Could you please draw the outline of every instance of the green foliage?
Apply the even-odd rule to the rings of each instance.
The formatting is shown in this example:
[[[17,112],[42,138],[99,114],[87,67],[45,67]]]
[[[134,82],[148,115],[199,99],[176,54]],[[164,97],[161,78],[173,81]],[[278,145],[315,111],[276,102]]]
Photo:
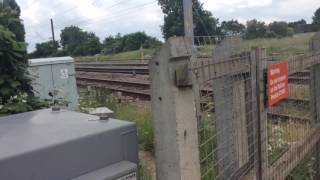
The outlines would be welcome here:
[[[253,39],[261,37],[265,37],[267,31],[267,27],[264,22],[260,22],[255,19],[252,20],[247,22],[246,38],[249,39]]]
[[[292,172],[286,177],[286,180],[314,180],[318,179],[316,177],[317,172],[315,168],[316,168],[316,159],[313,157],[309,157],[305,159],[305,160],[298,164],[298,166],[294,168]]]
[[[47,41],[49,42],[37,43],[36,45],[36,49],[30,56],[33,58],[49,57],[53,57],[57,54],[59,46],[59,42],[57,41]]]
[[[245,36],[247,39],[266,38],[282,38],[294,35],[295,31],[300,31],[300,28],[302,32],[302,29],[303,23],[307,23],[303,20],[299,21],[288,24],[287,22],[279,21],[275,21],[267,25],[263,22],[260,22],[255,19],[247,22],[247,27]]]
[[[245,32],[246,27],[242,24],[240,23],[236,20],[232,20],[230,21],[223,21],[221,24],[221,29],[222,33],[226,35],[233,34],[241,34]]]
[[[244,42],[244,46],[249,47],[266,47],[269,54],[279,54],[294,55],[304,53],[308,51],[309,51],[309,41],[314,34],[315,33],[306,33],[304,34],[299,34],[295,35],[292,37],[286,37],[281,39],[277,38],[259,38],[251,40],[245,40]]]
[[[267,35],[267,37],[275,37],[280,38],[284,37],[289,36],[289,28],[287,23],[285,22],[275,22],[277,21],[274,22],[269,24],[269,31]]]
[[[315,24],[320,26],[320,8],[318,8],[314,14],[313,19],[313,24]]]
[[[97,54],[101,52],[101,46],[99,38],[93,33],[89,33],[85,31],[84,31],[78,27],[74,26],[70,26],[63,29],[60,36],[61,36],[61,40],[60,42],[64,50],[68,52],[68,54],[76,56],[85,55],[93,55]]]
[[[82,89],[80,93],[80,100],[79,98],[80,106],[80,110],[84,112],[88,112],[94,108],[105,106],[111,109],[115,112],[114,118],[127,121],[135,122],[137,126],[139,144],[142,149],[146,151],[153,152],[154,150],[154,140],[152,124],[152,115],[150,106],[122,103],[120,99],[112,95],[108,90],[96,88],[97,89],[88,88],[90,89]]]
[[[164,25],[162,26],[162,30],[164,38],[167,39],[174,36],[180,36],[184,35],[183,9],[182,0],[158,0],[164,14],[165,14],[164,19]],[[204,10],[203,5],[197,0],[193,0],[193,9],[194,23],[195,27],[194,32],[196,36],[209,36],[220,35],[220,29],[218,26],[219,20],[213,17],[211,12]]]
[[[24,29],[19,18],[20,14],[20,10],[17,4],[12,0],[5,0],[2,5],[0,2],[0,72],[0,114],[10,114],[29,111],[35,108],[39,108],[41,104],[37,99],[33,97],[32,89],[30,84],[31,80],[27,76],[26,44],[24,42]]]
[[[137,33],[126,34],[128,35],[121,36],[121,34],[117,34],[115,37],[111,36],[108,37],[104,40],[103,45],[103,53],[106,54],[111,54],[129,51],[137,50],[141,48],[141,47],[146,48],[159,48],[162,44],[160,41],[155,38],[151,37],[147,35],[143,32],[135,32]]]
[[[0,25],[0,68],[1,66],[0,73],[0,102],[6,102],[11,96],[16,95],[18,91],[29,92],[31,93],[30,79],[25,76],[27,72],[26,51],[26,47],[25,43],[21,42],[17,42],[14,34]]]
[[[20,9],[15,0],[3,0],[3,4],[1,6],[1,1],[0,4],[1,8],[0,13],[0,24],[10,31],[15,34],[17,42],[18,41],[25,42],[25,30],[21,20],[20,19]]]
[[[291,37],[295,34],[295,30],[293,28],[289,27],[288,26],[287,32],[287,36]]]
[[[86,62],[99,61],[118,60],[136,60],[141,59],[141,50],[136,50],[134,51],[130,51],[113,54],[107,55],[89,56],[83,56],[75,57],[75,61],[78,62]],[[155,55],[158,51],[158,49],[143,49],[144,58],[147,60],[155,56]]]
[[[143,160],[144,159],[140,159],[139,166],[139,170],[140,180],[153,180],[153,178],[147,170],[146,166]]]
[[[307,24],[307,22],[303,19],[301,19],[301,20],[293,22],[291,22],[287,25],[292,28],[293,28],[295,34],[296,33],[303,33],[304,31],[304,26],[308,25]]]
[[[0,115],[5,114],[5,115],[12,114],[20,113],[34,110],[35,109],[40,109],[48,106],[48,104],[44,101],[42,101],[38,98],[36,98],[27,94],[28,93],[20,93],[20,91],[17,95],[13,96],[3,104],[0,103]]]

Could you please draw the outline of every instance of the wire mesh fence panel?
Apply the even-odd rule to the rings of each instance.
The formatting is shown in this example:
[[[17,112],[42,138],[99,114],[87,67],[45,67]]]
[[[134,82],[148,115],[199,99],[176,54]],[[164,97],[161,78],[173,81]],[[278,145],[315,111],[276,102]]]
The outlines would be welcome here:
[[[253,104],[256,104],[253,89],[255,78],[251,72],[253,65],[250,52],[244,50],[241,46],[241,40],[237,37],[226,37],[225,40],[211,37],[197,37],[195,42],[197,50],[194,61],[191,62],[189,67],[194,76],[194,87],[197,99],[198,130],[201,171],[201,178],[204,180],[211,180],[216,179],[221,180],[245,178],[251,179],[255,177],[257,161],[257,147],[258,143],[257,136],[257,119],[253,118],[256,110]]]
[[[282,58],[268,57],[267,60],[270,65],[280,62],[288,62],[288,96],[268,109],[268,123],[267,127],[268,133],[268,154],[269,170],[268,175],[269,179],[291,179],[295,176],[291,172],[295,172],[299,171],[299,167],[302,168],[299,163],[303,162],[310,154],[314,149],[319,139],[317,134],[319,122],[317,122],[316,111],[313,98],[319,88],[312,84],[315,81],[313,73],[320,71],[320,69],[314,69],[315,65],[319,59],[319,55],[316,53],[306,53],[304,54],[291,56],[286,58]]]
[[[210,37],[195,37],[195,50],[193,59],[190,63],[189,68],[193,75],[193,84],[196,95],[196,101],[198,120],[198,130],[201,171],[202,180],[223,179],[260,179],[260,175],[268,179],[294,179],[302,174],[300,170],[307,166],[318,167],[320,158],[313,154],[319,148],[318,141],[320,137],[317,132],[319,131],[320,105],[320,65],[320,56],[319,52],[305,50],[304,52],[295,53],[271,54],[248,50],[250,47],[247,42],[238,37],[231,36],[222,38]],[[268,67],[281,62],[285,64],[288,78],[286,82],[287,88],[286,96],[268,107],[271,96],[268,85]],[[314,171],[308,170],[310,178],[318,177]],[[277,85],[278,89],[284,88]]]

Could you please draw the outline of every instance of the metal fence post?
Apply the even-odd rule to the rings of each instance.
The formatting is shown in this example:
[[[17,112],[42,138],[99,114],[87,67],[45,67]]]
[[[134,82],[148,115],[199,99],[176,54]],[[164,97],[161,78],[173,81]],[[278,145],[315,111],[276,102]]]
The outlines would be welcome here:
[[[200,167],[196,112],[195,97],[189,74],[188,64],[192,54],[191,38],[170,38],[162,48],[157,56],[151,60],[150,65],[151,91],[153,115],[153,122],[155,137],[156,169],[158,180],[200,180]]]
[[[268,176],[267,174],[268,164],[267,145],[268,141],[267,132],[267,111],[265,99],[266,88],[265,87],[266,82],[265,81],[265,70],[267,66],[267,56],[265,48],[255,48],[252,52],[252,58],[255,58],[255,63],[253,59],[253,65],[256,65],[256,93],[252,96],[256,96],[257,104],[256,108],[257,112],[256,117],[253,118],[257,118],[257,159],[257,179],[266,180]]]

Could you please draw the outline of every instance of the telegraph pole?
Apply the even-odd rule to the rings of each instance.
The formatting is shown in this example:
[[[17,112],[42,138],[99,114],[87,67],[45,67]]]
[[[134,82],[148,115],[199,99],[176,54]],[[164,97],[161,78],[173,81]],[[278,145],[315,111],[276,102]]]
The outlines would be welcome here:
[[[192,39],[193,45],[194,43],[194,33],[193,16],[193,4],[192,0],[183,0],[184,19],[184,27],[185,37],[193,38]]]
[[[55,36],[54,31],[53,20],[51,17],[50,22],[51,20],[51,24],[52,38],[53,42],[55,42]]]

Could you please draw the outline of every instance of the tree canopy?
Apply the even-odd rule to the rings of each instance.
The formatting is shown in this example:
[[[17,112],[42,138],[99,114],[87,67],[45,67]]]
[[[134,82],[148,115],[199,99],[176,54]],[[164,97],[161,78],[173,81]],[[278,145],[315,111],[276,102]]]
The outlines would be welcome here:
[[[143,32],[135,32],[137,33],[126,34],[128,35],[121,36],[121,34],[117,34],[116,36],[110,36],[105,39],[103,43],[103,52],[106,54],[110,54],[122,52],[127,51],[137,50],[141,48],[141,47],[146,48],[157,48],[161,46],[162,44],[160,41],[153,37],[147,35]]]
[[[313,24],[320,25],[320,8],[318,8],[314,14],[313,19]]]
[[[292,28],[293,28],[295,34],[296,33],[303,33],[305,30],[305,28],[304,28],[307,24],[306,20],[302,19],[301,20],[288,23],[288,26]]]
[[[221,30],[224,35],[237,34],[243,34],[245,31],[246,27],[242,24],[240,23],[236,20],[232,20],[228,21],[223,21],[221,24]]]
[[[265,37],[267,31],[267,27],[265,23],[263,22],[258,21],[255,19],[247,22],[246,38],[248,39],[252,39],[261,37]]]
[[[183,4],[183,0],[158,0],[160,6],[161,6],[162,10],[165,15],[164,18],[164,25],[160,28],[162,28],[163,38],[167,39],[173,36],[180,36],[184,35],[184,27]],[[211,12],[204,10],[203,5],[197,0],[193,0],[193,6],[194,30],[194,34],[197,36],[209,36],[220,35],[220,29],[218,26],[219,20],[213,17]]]
[[[294,29],[288,26],[289,25],[285,22],[281,22],[283,21],[277,22],[276,21],[274,22],[269,24],[268,29],[267,37],[277,37],[279,38],[288,36],[292,36],[294,33]]]
[[[101,46],[99,38],[93,33],[84,31],[78,27],[74,26],[70,26],[63,29],[60,36],[61,36],[61,40],[60,41],[63,49],[69,53],[71,55],[77,56],[84,55],[94,55],[100,53],[101,49]]]
[[[0,1],[0,114],[8,114],[28,111],[34,108],[39,108],[38,103],[33,96],[32,88],[30,84],[31,80],[27,75],[28,74],[27,69],[28,64],[26,56],[27,54],[26,48],[26,44],[24,41],[25,34],[23,25],[20,19],[20,9],[14,0],[5,0],[1,3]]]
[[[5,27],[10,31],[15,34],[17,41],[25,41],[25,31],[24,27],[20,18],[20,8],[15,1],[16,0],[3,0],[3,5],[1,11],[2,13],[0,17],[0,24]]]
[[[36,50],[32,53],[30,55],[31,58],[49,57],[57,56],[58,53],[59,43],[58,41],[52,41],[52,40],[50,41],[39,43],[36,44]]]

